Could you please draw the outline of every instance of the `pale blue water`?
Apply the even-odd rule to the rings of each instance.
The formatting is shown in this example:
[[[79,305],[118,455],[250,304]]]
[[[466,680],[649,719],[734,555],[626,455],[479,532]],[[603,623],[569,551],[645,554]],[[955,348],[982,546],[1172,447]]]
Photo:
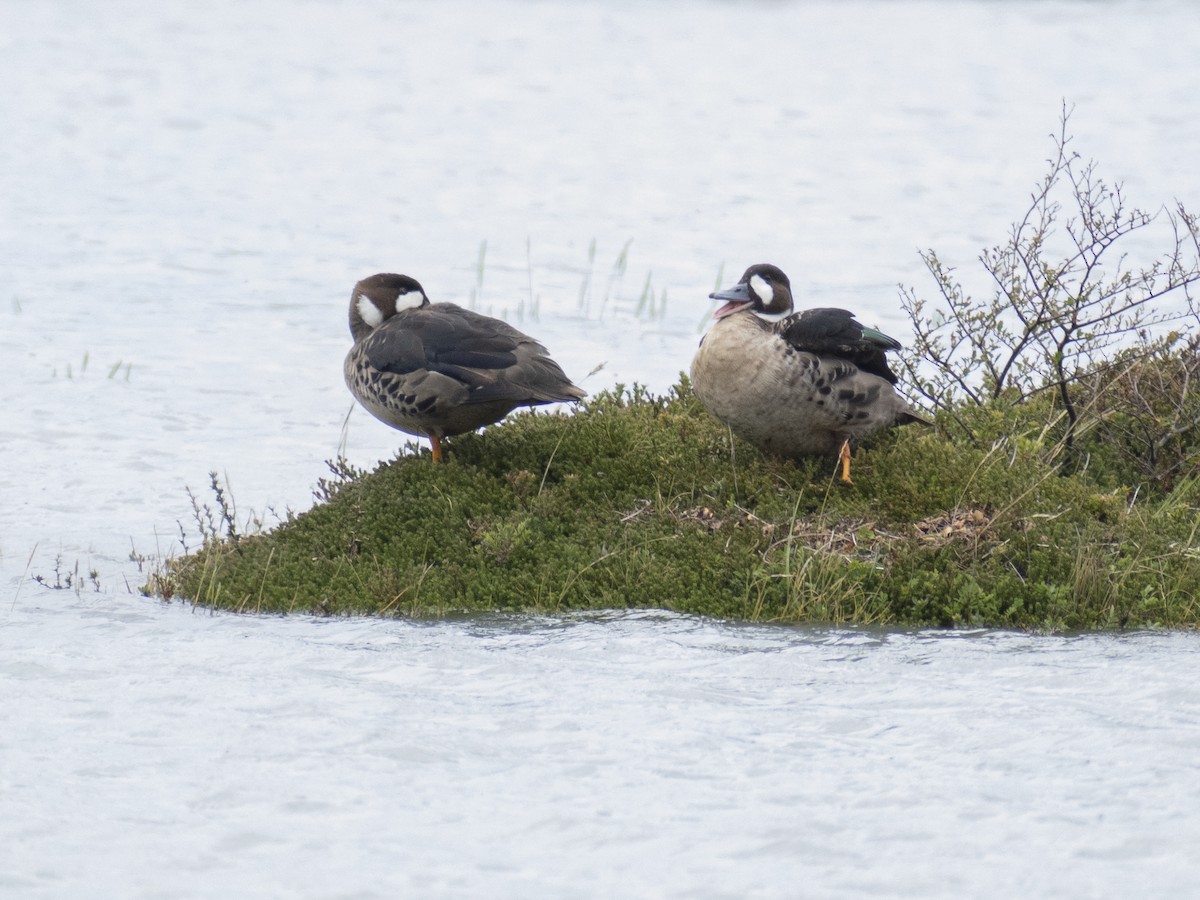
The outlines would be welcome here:
[[[543,3],[219,3],[199,9],[59,1],[0,7],[0,476],[0,895],[20,897],[337,896],[1185,896],[1200,875],[1195,635],[1047,636],[856,632],[740,626],[661,614],[416,623],[214,616],[137,597],[148,558],[197,544],[186,486],[205,500],[210,469],[229,481],[242,519],[302,508],[340,445],[359,466],[390,456],[402,441],[351,406],[340,372],[349,286],[372,271],[399,270],[420,278],[432,298],[468,302],[536,333],[589,391],[637,380],[663,390],[689,363],[715,284],[762,260],[783,266],[806,304],[846,306],[903,339],[896,283],[928,289],[916,249],[934,246],[978,290],[975,254],[1003,236],[1040,176],[1063,98],[1073,104],[1074,146],[1149,209],[1179,198],[1200,209],[1199,17],[1189,3]],[[80,590],[48,590],[57,560]]]
[[[5,761],[0,887],[6,896],[947,896],[1187,896],[1194,884],[1200,824],[1195,739],[1200,728],[1199,647],[1193,635],[1045,637],[995,633],[895,633],[737,626],[656,613],[550,619],[522,617],[436,623],[217,616],[148,602],[66,598],[23,604],[5,620],[1,756]]]

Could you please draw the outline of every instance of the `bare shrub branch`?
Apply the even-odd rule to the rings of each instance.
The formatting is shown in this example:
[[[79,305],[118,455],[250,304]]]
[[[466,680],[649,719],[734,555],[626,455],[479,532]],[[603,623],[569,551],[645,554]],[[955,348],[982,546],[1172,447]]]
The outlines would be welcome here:
[[[1129,205],[1120,184],[1111,185],[1099,176],[1095,162],[1085,161],[1070,148],[1069,122],[1071,111],[1064,103],[1047,172],[1032,193],[1028,207],[1003,244],[984,249],[978,257],[992,282],[993,295],[979,300],[967,294],[954,272],[932,249],[920,255],[936,287],[936,298],[928,303],[911,288],[901,286],[901,304],[912,320],[915,338],[901,360],[918,395],[969,433],[960,409],[998,399],[1019,402],[1048,391],[1067,416],[1065,443],[1069,450],[1090,395],[1131,372],[1137,360],[1152,361],[1181,340],[1180,322],[1198,319],[1194,290],[1200,278],[1200,234],[1197,219],[1180,205],[1150,213]],[[1165,219],[1174,239],[1163,254],[1142,268],[1131,264],[1126,249],[1132,236]],[[1158,441],[1178,428],[1193,428],[1191,408],[1178,405],[1161,425]],[[1143,371],[1129,388],[1135,397],[1145,394],[1147,374]]]

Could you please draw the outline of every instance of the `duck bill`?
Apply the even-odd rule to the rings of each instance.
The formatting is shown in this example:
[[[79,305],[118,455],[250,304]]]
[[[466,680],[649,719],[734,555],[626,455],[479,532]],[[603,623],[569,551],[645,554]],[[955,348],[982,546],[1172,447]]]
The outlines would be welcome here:
[[[711,299],[726,301],[724,305],[718,308],[713,315],[714,320],[730,315],[753,305],[755,299],[751,296],[749,285],[743,283],[710,294]]]

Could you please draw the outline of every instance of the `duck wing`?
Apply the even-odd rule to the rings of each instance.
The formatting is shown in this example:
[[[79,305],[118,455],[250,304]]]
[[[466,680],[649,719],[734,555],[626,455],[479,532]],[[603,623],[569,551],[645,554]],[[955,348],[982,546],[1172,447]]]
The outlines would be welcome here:
[[[891,425],[897,403],[895,391],[888,382],[848,360],[813,355],[797,357],[796,364],[800,368],[793,375],[799,382],[807,382],[811,393],[802,392],[797,396],[793,390],[792,415],[806,417],[812,427],[838,432],[849,426],[866,426],[871,429],[885,423]]]
[[[579,399],[585,393],[572,385],[543,345],[504,322],[445,302],[398,314],[364,340],[364,352],[373,368],[398,375],[418,376],[430,373],[451,379],[467,389],[466,403],[510,402],[514,404],[541,403]]]
[[[862,326],[850,311],[838,308],[814,308],[797,313],[782,320],[776,327],[778,335],[795,349],[851,362],[860,370],[883,378],[893,385],[899,380],[886,361],[886,352],[901,349],[901,344],[893,338],[875,329]]]

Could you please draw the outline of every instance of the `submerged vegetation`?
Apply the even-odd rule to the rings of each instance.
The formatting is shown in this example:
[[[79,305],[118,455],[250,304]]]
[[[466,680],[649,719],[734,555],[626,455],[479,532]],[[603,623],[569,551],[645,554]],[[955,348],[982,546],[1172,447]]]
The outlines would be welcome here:
[[[907,427],[886,433],[856,455],[853,486],[837,482],[833,458],[793,462],[769,458],[736,439],[700,407],[684,378],[664,397],[618,386],[587,401],[572,415],[529,411],[449,444],[449,462],[432,466],[427,453],[403,455],[366,474],[335,461],[313,507],[266,534],[241,531],[215,478],[216,513],[192,499],[205,544],[156,571],[147,588],[160,595],[238,611],[425,616],[474,611],[657,607],[747,620],[1049,629],[1198,626],[1200,608],[1200,336],[1190,290],[1200,279],[1197,221],[1181,208],[1163,215],[1175,243],[1146,269],[1127,269],[1124,241],[1160,219],[1135,209],[1068,150],[1065,113],[1051,168],[1007,242],[981,254],[995,294],[975,301],[932,251],[924,257],[938,289],[933,305],[903,291],[916,339],[906,360],[910,383],[936,423],[934,428]],[[1064,188],[1069,216],[1056,197]]]

